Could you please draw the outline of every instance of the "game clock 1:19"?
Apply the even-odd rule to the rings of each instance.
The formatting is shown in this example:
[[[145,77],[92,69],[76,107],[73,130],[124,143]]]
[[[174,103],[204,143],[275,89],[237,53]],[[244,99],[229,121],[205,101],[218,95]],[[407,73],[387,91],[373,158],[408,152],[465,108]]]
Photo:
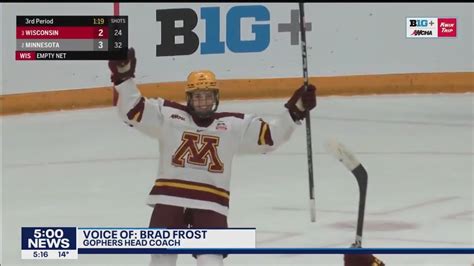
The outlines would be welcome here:
[[[105,19],[101,17],[97,18],[93,18],[93,24],[96,25],[104,25],[105,23]]]

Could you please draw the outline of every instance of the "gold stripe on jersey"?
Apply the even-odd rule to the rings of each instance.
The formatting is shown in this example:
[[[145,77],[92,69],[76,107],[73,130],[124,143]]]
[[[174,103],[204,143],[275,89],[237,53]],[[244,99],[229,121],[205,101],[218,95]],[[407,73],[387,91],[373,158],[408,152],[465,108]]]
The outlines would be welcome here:
[[[260,131],[259,144],[261,145],[265,145],[266,143],[265,139],[265,135],[268,129],[268,124],[262,121],[262,126]]]
[[[223,197],[227,199],[229,199],[229,194],[225,192],[215,189],[208,187],[196,185],[173,182],[156,181],[154,185],[158,187],[163,186],[174,187],[178,188],[194,190],[206,192]]]
[[[139,122],[138,119],[138,118],[141,114],[141,112],[137,112],[132,119],[133,120]]]

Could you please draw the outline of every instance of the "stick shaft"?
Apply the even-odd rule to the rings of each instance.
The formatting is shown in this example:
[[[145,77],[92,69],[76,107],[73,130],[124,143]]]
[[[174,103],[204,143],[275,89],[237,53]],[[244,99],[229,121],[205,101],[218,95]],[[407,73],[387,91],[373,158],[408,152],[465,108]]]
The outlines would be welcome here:
[[[306,131],[307,149],[308,175],[309,183],[309,191],[310,207],[311,221],[314,222],[316,218],[315,204],[314,195],[314,189],[313,166],[312,150],[311,127],[310,113],[306,109],[305,116]],[[302,52],[303,77],[305,90],[307,90],[309,82],[308,73],[307,59],[306,42],[306,32],[304,15],[304,3],[299,3],[300,17],[301,46]]]

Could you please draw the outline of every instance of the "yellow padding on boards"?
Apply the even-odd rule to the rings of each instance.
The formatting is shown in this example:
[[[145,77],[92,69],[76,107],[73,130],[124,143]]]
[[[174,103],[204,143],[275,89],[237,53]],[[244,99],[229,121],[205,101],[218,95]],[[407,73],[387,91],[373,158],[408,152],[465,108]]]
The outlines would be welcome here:
[[[444,73],[417,73],[395,74],[363,75],[323,77],[310,77],[310,83],[317,85],[317,96],[344,95],[396,94],[405,93],[459,93],[474,92],[474,72],[446,72]],[[78,89],[5,95],[0,96],[0,105],[1,115],[91,108],[112,106],[112,86],[88,89]],[[257,99],[285,98],[291,96],[293,92],[303,84],[303,79],[299,77],[292,77],[288,78],[242,79],[219,80],[220,100]],[[185,102],[185,82],[163,82],[159,83],[139,84],[138,86],[143,96],[152,98],[161,97],[172,101]]]

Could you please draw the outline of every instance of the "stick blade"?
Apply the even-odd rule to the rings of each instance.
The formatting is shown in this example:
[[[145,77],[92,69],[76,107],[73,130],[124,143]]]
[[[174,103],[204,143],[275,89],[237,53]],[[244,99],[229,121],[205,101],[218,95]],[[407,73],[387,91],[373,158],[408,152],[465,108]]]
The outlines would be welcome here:
[[[346,168],[351,172],[361,164],[359,161],[349,149],[332,137],[331,139],[330,139],[326,141],[325,146],[326,150],[338,160],[343,163]]]
[[[355,241],[351,247],[356,248],[362,248],[362,237],[364,220],[365,206],[367,191],[368,176],[366,171],[364,167],[349,149],[334,139],[330,139],[326,141],[325,146],[328,152],[334,156],[338,160],[343,163],[346,168],[354,175],[357,181],[359,189],[359,200],[358,215],[356,237]]]

